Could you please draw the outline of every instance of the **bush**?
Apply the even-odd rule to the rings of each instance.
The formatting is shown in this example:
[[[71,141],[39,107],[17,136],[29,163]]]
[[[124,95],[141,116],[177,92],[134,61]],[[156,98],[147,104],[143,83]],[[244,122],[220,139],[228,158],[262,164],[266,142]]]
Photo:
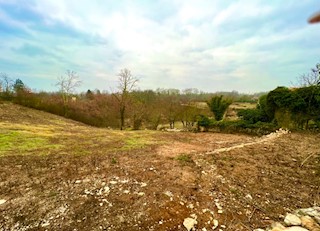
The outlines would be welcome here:
[[[275,131],[280,128],[273,123],[263,122],[259,121],[259,122],[253,124],[247,121],[243,120],[239,120],[237,121],[220,121],[214,122],[211,124],[211,128],[215,130],[215,131],[233,133],[243,133],[257,135],[264,135]]]
[[[215,96],[211,98],[211,99],[207,104],[214,115],[216,120],[218,121],[223,119],[223,117],[227,109],[232,102],[232,100],[228,99],[223,99],[223,98],[222,94],[221,96]]]
[[[251,124],[254,124],[258,122],[263,120],[263,117],[261,111],[258,109],[241,109],[243,110],[239,110],[237,114],[242,120],[246,121]]]
[[[209,129],[212,123],[212,120],[207,117],[208,116],[203,115],[199,115],[197,122],[198,126],[198,130],[200,130],[200,126],[204,128],[205,128],[206,132]]]

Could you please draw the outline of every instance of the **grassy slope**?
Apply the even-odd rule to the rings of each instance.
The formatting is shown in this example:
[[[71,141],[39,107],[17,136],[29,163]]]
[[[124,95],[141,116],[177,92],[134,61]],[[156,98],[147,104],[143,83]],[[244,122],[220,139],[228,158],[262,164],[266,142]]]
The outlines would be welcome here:
[[[72,154],[79,155],[93,153],[100,153],[109,152],[115,150],[127,150],[145,147],[156,142],[154,138],[156,133],[152,131],[138,131],[133,132],[127,131],[121,132],[116,130],[100,129],[88,126],[80,123],[47,113],[7,103],[2,103],[0,109],[0,156],[17,155],[37,155],[60,154]]]

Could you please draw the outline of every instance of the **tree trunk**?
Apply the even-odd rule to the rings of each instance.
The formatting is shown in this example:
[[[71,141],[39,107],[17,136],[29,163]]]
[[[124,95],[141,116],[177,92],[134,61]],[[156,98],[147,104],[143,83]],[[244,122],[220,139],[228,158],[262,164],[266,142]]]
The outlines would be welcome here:
[[[123,130],[124,126],[125,114],[125,106],[121,106],[120,109],[120,130]]]

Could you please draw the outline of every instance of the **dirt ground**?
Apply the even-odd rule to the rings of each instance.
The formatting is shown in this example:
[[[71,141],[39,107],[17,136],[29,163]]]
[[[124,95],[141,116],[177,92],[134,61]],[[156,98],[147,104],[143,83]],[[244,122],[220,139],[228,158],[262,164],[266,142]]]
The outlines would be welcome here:
[[[294,133],[285,134],[271,139],[235,134],[173,132],[141,131],[120,131],[94,128],[50,114],[2,102],[0,111],[0,230],[186,230],[183,224],[185,218],[192,217],[197,219],[196,230],[212,230],[215,220],[219,221],[217,230],[249,230],[266,227],[275,221],[281,221],[287,212],[300,208],[320,205],[320,176],[319,170],[320,134]]]

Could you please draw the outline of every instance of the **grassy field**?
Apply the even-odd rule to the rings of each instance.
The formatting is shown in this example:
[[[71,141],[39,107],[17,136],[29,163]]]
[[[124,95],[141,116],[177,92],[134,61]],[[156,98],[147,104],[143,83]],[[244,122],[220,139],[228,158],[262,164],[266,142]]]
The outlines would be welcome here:
[[[262,138],[235,134],[141,131],[123,131],[95,128],[50,114],[7,103],[0,103],[0,230],[185,230],[183,223],[184,219],[191,216],[197,216],[197,229],[212,229],[214,219],[218,220],[220,225],[227,226],[222,230],[251,230],[258,227],[266,227],[273,221],[280,221],[279,215],[298,208],[319,205],[319,163],[316,155],[303,162],[311,154],[320,151],[319,134],[307,134],[291,133],[262,143]],[[227,151],[217,151],[230,147]],[[220,205],[223,213],[218,213]]]

